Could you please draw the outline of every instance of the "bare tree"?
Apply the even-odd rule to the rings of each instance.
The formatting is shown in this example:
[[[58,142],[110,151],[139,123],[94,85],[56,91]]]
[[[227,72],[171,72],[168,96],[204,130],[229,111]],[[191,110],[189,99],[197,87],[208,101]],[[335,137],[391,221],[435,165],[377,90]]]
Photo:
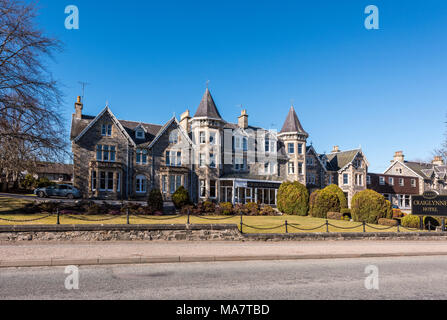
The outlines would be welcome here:
[[[36,26],[35,19],[37,15],[37,10],[34,4],[27,4],[21,1],[13,0],[0,0],[0,178],[16,180],[21,171],[31,169],[37,161],[49,161],[62,158],[66,150],[66,141],[64,137],[63,120],[60,115],[61,93],[56,82],[53,78],[45,63],[48,59],[53,57],[53,53],[61,49],[61,45],[58,40],[48,37]]]
[[[436,156],[442,156],[444,163],[447,163],[447,121],[445,122],[446,126],[446,130],[444,134],[444,140],[439,148],[438,148],[433,151],[433,155]]]

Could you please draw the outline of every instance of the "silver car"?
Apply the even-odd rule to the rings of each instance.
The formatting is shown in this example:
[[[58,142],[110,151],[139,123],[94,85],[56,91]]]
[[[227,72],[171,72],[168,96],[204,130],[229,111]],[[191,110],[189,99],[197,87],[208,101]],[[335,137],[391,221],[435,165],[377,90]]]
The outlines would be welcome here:
[[[62,185],[56,185],[43,188],[39,188],[35,190],[34,189],[34,194],[41,198],[50,197],[62,197],[70,199],[81,198],[82,196],[81,192],[73,186],[61,184]]]

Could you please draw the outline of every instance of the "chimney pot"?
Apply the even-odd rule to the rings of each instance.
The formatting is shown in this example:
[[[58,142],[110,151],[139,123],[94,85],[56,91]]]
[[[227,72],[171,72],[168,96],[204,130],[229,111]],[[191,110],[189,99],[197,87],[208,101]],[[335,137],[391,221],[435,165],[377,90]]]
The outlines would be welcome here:
[[[404,153],[403,155],[403,151],[396,151],[394,155],[394,158],[392,162],[401,161],[399,162],[404,162],[405,158]]]
[[[243,129],[247,129],[248,127],[248,114],[246,109],[242,110],[241,115],[238,119],[238,123],[239,127]]]
[[[332,152],[332,153],[336,153],[340,152],[339,146],[334,146]]]
[[[432,164],[436,166],[440,166],[444,165],[444,161],[442,157],[443,156],[435,156],[433,162],[432,160]]]
[[[83,104],[80,96],[78,96],[75,105],[75,115],[76,119],[82,119],[82,114]]]

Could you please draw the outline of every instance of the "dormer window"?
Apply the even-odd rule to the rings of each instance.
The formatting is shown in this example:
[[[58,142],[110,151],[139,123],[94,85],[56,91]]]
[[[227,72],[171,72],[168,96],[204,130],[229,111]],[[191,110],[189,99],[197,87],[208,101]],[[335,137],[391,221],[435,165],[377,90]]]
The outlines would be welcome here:
[[[144,139],[145,137],[145,135],[144,130],[141,129],[137,129],[136,132],[136,138],[139,139]]]

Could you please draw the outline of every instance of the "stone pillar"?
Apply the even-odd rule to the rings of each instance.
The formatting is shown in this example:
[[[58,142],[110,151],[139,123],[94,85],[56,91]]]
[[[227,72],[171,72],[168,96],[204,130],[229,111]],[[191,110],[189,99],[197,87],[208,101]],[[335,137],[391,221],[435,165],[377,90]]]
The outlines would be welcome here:
[[[113,173],[113,193],[116,194],[117,194],[117,183],[118,175],[116,171],[114,172]]]
[[[100,184],[100,173],[99,169],[96,168],[95,171],[96,169],[96,186],[95,197],[98,197],[99,196]]]

